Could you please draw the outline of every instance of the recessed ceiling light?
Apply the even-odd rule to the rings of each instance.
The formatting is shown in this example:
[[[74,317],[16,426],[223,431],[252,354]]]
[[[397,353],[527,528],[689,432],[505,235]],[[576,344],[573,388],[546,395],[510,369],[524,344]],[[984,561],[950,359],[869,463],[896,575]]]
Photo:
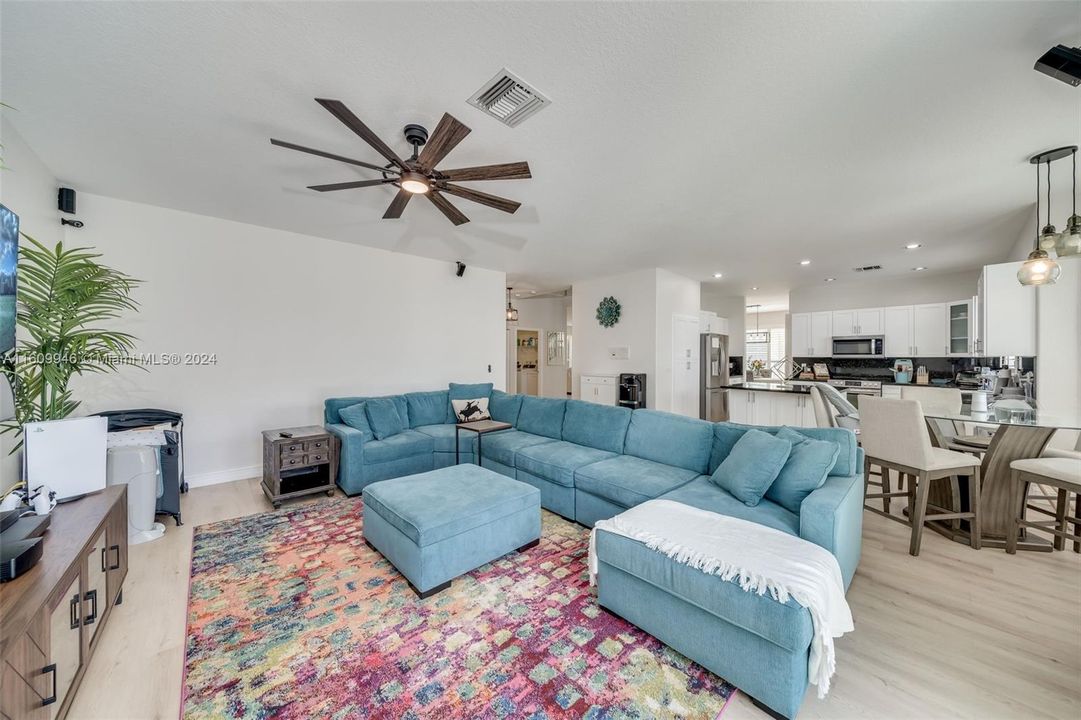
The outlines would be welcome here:
[[[752,287],[751,290],[753,291],[757,291],[758,289],[758,287]]]
[[[722,273],[718,272],[712,274],[715,279],[718,279],[722,277],[723,275]]]
[[[800,265],[805,266],[811,264],[811,260],[807,259],[804,259],[799,262]]]
[[[913,271],[925,271],[927,268],[924,266],[920,266],[912,268]]]
[[[537,291],[533,290],[532,291],[531,289],[530,294],[537,294]]]
[[[823,281],[827,282],[831,282],[835,281],[836,278],[832,277],[828,277]]]
[[[918,249],[922,246],[921,243],[908,243],[910,244],[906,244],[905,249],[910,250]]]

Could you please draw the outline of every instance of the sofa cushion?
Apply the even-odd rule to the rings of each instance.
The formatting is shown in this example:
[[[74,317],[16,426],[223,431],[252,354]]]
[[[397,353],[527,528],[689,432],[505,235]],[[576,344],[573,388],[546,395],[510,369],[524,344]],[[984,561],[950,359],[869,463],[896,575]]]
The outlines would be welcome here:
[[[641,458],[690,470],[696,475],[704,472],[707,467],[713,440],[712,423],[674,414],[650,410],[636,410],[632,414],[623,452]]]
[[[857,463],[856,454],[858,444],[854,433],[850,430],[842,428],[792,428],[793,431],[813,439],[829,441],[837,444],[839,448],[837,460],[829,475],[845,477],[862,473],[862,467]],[[726,422],[713,424],[713,444],[708,472],[713,472],[742,435],[750,429],[756,429],[775,434],[781,427],[769,426],[752,426]]]
[[[366,442],[363,447],[363,461],[365,465],[381,463],[434,452],[434,440],[429,436],[414,430],[405,430],[385,439]]]
[[[609,458],[616,457],[614,453],[564,441],[554,441],[536,445],[524,447],[516,454],[516,468],[551,482],[568,487],[574,487],[575,469]]]
[[[631,507],[664,494],[688,482],[699,474],[692,470],[659,463],[628,455],[621,455],[579,468],[575,473],[575,487],[627,508]]]
[[[749,506],[756,506],[783,468],[790,454],[791,442],[762,431],[750,430],[742,436],[711,477],[712,481]]]
[[[614,453],[622,453],[628,427],[631,420],[632,412],[629,408],[603,405],[579,400],[567,400],[561,438],[576,444]]]
[[[472,465],[459,465],[425,473],[373,483],[364,489],[364,501],[375,512],[421,547],[427,546],[476,528],[495,523],[515,512],[532,509],[540,515],[540,493],[533,487]]]
[[[434,442],[434,452],[454,453],[455,424],[441,424],[419,426],[415,430],[432,438]],[[459,448],[461,452],[472,454],[475,450],[475,443],[476,433],[462,430],[459,434]]]
[[[497,421],[509,423],[513,425],[517,424],[519,414],[522,402],[523,396],[516,394],[509,394],[499,390],[493,390],[489,400],[489,411],[493,419]]]
[[[562,429],[567,401],[560,399],[524,396],[516,427],[521,431],[557,440],[562,439]]]
[[[445,422],[445,410],[449,401],[448,396],[448,390],[406,393],[404,397],[407,403],[410,427],[415,428],[422,426],[441,424]]]
[[[517,452],[526,447],[553,442],[550,438],[512,429],[486,434],[480,444],[483,458],[490,458],[511,468],[515,468],[515,457]]]
[[[367,414],[363,402],[361,402],[341,409],[338,413],[342,422],[347,425],[361,432],[364,440],[370,440],[375,438],[367,418]]]
[[[755,507],[748,506],[711,481],[709,476],[701,475],[690,482],[661,496],[662,499],[671,500],[709,511],[758,523],[794,535],[799,535],[800,517],[767,498],[762,499]]]
[[[596,549],[599,560],[675,596],[784,649],[805,654],[814,633],[810,612],[791,598],[784,604],[773,599],[769,593],[762,595],[741,589],[738,578],[727,581],[688,565],[679,563],[635,540],[601,530],[597,532]],[[604,582],[602,569],[601,587]]]
[[[378,397],[366,396],[328,398],[324,404],[325,423],[333,424],[345,421],[340,415],[340,410],[371,399],[389,399],[393,401],[403,422],[408,426],[408,404],[404,395],[390,395]]]
[[[453,423],[457,422],[456,416],[450,400],[465,400],[490,397],[493,387],[493,383],[477,383],[469,384],[449,383],[448,396],[448,401],[445,407],[445,417],[443,422],[448,423]]]
[[[777,437],[791,442],[791,452],[783,468],[766,492],[765,497],[779,504],[794,513],[798,514],[803,501],[809,494],[823,485],[838,456],[840,448],[836,443],[809,438],[785,426],[777,433]]]
[[[399,413],[395,402],[388,398],[382,398],[365,401],[364,408],[368,418],[369,425],[377,440],[382,440],[397,434],[408,428],[407,424]]]

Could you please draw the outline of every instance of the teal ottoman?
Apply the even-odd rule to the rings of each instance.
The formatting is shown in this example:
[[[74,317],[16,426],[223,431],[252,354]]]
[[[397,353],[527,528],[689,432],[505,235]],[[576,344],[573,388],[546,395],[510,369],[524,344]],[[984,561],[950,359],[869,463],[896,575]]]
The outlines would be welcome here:
[[[540,492],[532,486],[472,464],[464,464],[373,483],[363,489],[363,532],[366,542],[379,552],[405,576],[413,590],[423,599],[449,587],[452,579],[515,550],[523,550],[538,544],[541,530]]]

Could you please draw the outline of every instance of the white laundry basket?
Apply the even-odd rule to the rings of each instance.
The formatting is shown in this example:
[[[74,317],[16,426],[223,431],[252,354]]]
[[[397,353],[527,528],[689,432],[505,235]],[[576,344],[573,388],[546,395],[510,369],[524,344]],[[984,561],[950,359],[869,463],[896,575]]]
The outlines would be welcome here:
[[[126,446],[110,448],[107,452],[107,485],[128,484],[128,539],[130,546],[159,538],[164,534],[165,525],[155,522],[155,508],[161,485],[158,463],[158,448],[154,446]]]

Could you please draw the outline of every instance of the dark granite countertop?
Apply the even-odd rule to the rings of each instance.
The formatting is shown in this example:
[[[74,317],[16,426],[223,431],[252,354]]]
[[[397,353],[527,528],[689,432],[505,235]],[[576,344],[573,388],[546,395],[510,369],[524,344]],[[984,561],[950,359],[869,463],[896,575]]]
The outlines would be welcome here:
[[[810,394],[809,386],[805,385],[793,385],[785,383],[757,382],[734,382],[720,387],[725,389],[772,392],[795,394]]]

